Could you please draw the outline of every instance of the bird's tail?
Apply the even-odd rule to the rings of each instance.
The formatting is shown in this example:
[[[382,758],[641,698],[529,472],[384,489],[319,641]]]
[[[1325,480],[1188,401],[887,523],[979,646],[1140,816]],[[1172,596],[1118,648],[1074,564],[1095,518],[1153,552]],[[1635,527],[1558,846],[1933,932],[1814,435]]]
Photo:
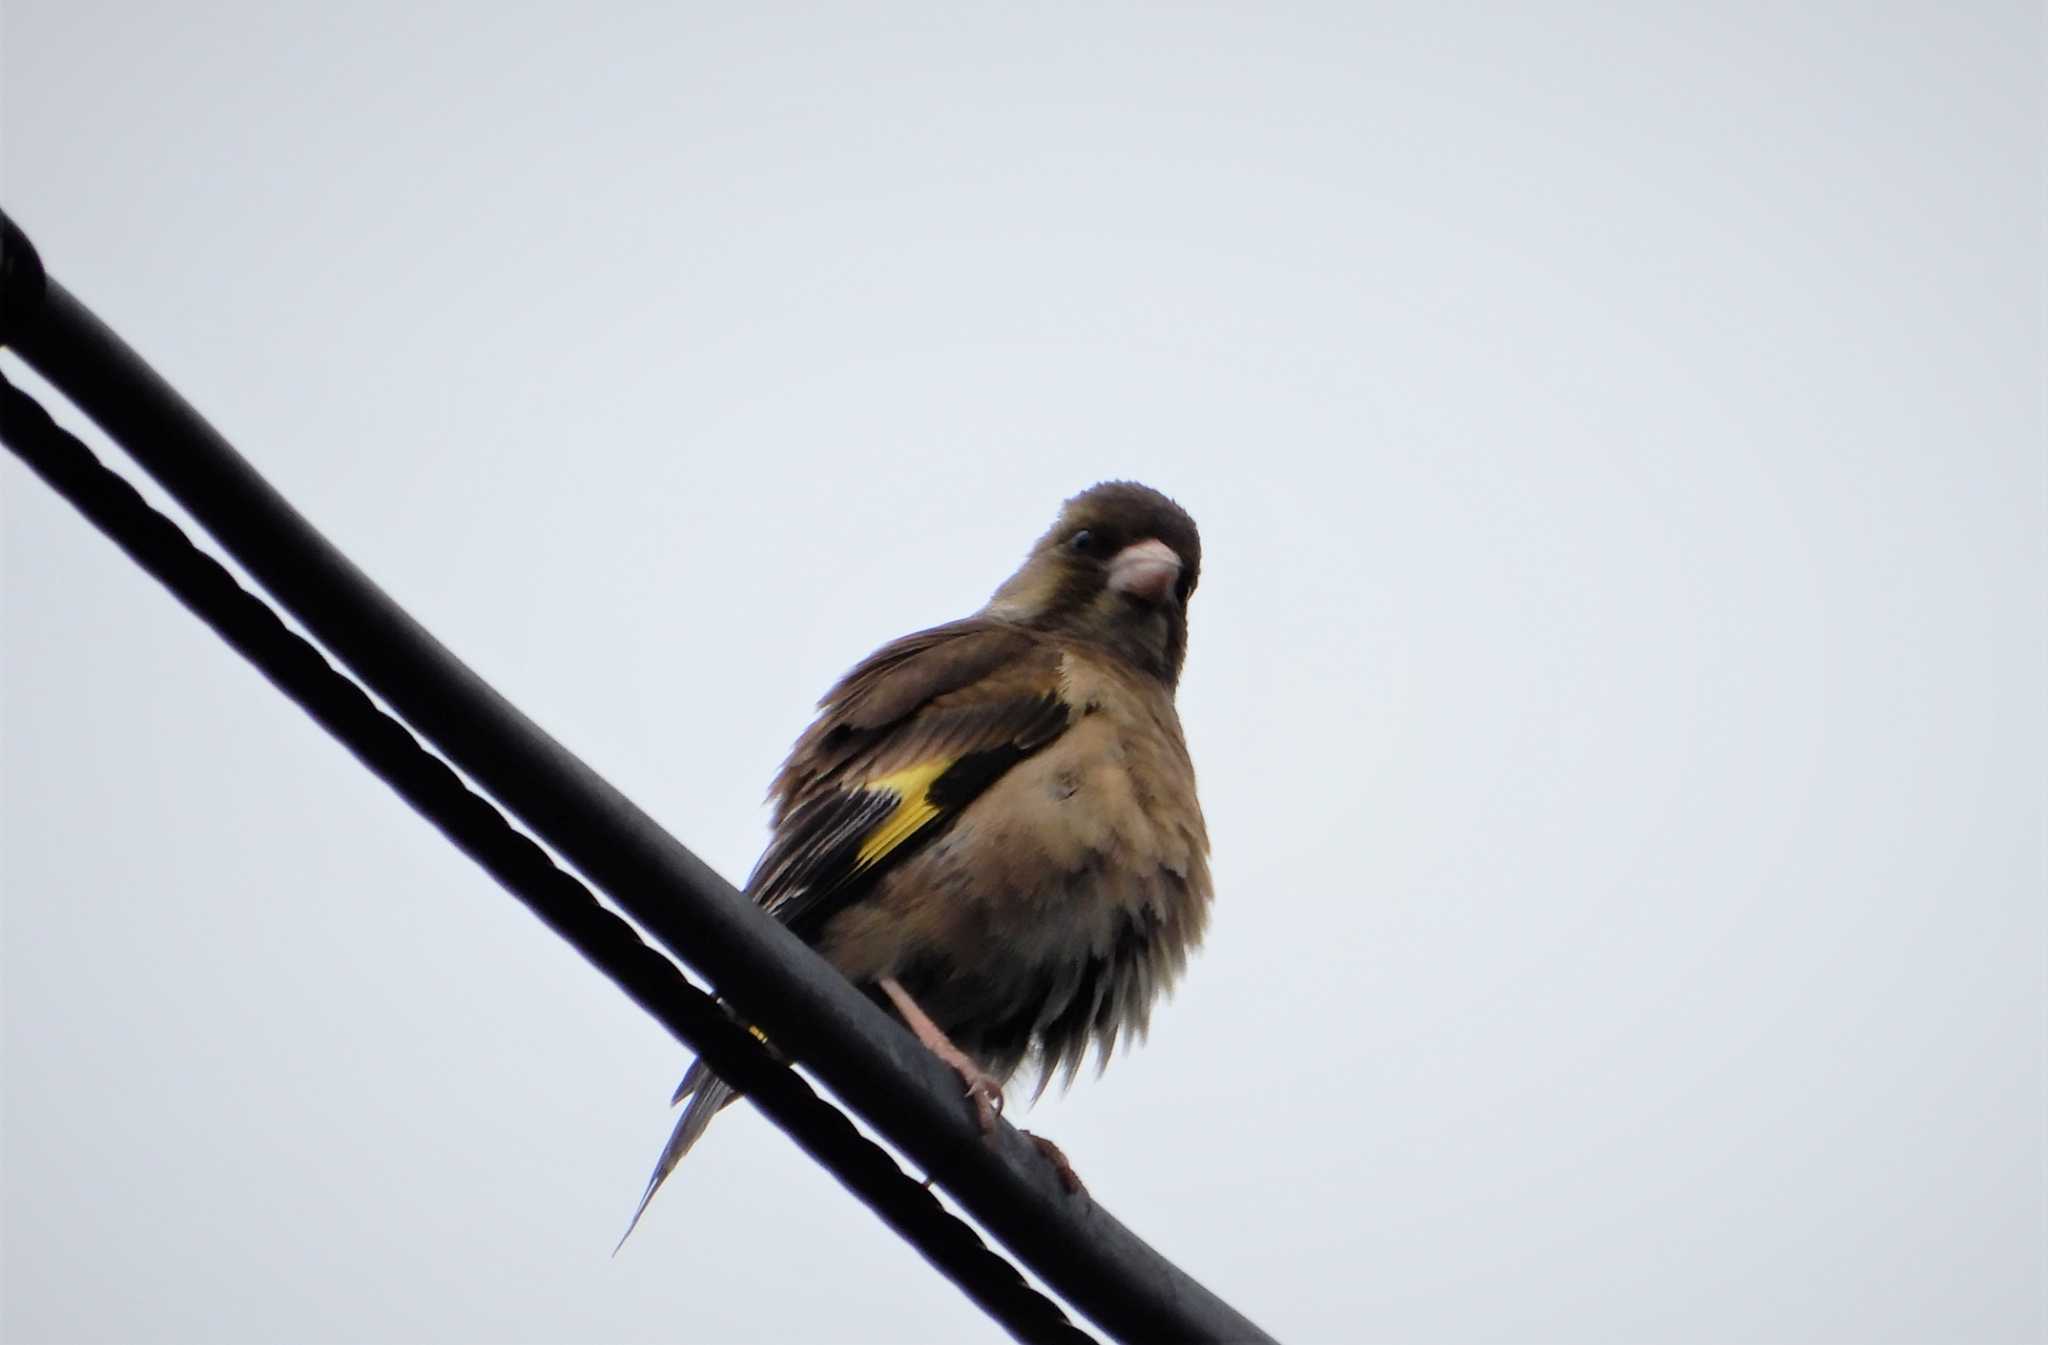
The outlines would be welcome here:
[[[738,1096],[737,1091],[715,1075],[700,1058],[687,1071],[672,1100],[672,1104],[688,1102],[659,1158],[641,1201],[614,1251],[614,1256],[634,1230],[655,1194],[680,1161],[703,1134],[715,1115]]]

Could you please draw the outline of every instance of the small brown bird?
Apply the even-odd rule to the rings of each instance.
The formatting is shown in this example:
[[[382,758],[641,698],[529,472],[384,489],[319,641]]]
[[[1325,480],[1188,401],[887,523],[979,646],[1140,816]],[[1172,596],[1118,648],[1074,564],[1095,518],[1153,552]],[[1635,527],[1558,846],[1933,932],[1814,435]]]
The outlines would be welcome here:
[[[1057,1072],[1070,1084],[1091,1045],[1104,1065],[1122,1033],[1144,1034],[1154,998],[1174,980],[1203,931],[1211,894],[1205,826],[1173,697],[1186,653],[1186,607],[1198,580],[1201,547],[1193,519],[1165,495],[1137,483],[1106,482],[1070,499],[1015,573],[976,615],[901,638],[858,664],[821,700],[819,717],[797,742],[771,788],[773,838],[746,885],[747,894],[887,1008],[963,1078],[984,1130],[992,1131],[1006,1081],[1035,1057],[1041,1093]],[[627,1233],[675,1166],[736,1092],[697,1061],[674,1096],[687,1102]],[[1080,1186],[1057,1148],[1038,1140],[1072,1190]]]

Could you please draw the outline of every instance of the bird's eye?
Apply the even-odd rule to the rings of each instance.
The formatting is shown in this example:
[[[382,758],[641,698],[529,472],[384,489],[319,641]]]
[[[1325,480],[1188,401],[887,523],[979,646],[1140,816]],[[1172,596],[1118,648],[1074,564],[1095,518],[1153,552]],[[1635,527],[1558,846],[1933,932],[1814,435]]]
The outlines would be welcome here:
[[[1084,554],[1090,553],[1095,549],[1096,543],[1095,533],[1087,529],[1081,529],[1072,535],[1069,540],[1069,545],[1072,550]]]

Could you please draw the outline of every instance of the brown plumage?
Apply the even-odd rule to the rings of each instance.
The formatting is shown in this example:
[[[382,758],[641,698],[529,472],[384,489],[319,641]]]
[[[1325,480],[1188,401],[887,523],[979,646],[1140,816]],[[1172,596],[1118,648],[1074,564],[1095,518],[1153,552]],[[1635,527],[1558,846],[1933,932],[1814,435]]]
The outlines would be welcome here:
[[[978,614],[897,640],[860,663],[827,694],[772,786],[773,834],[746,892],[912,1028],[964,1076],[989,1127],[1004,1083],[1035,1057],[1040,1092],[1057,1072],[1070,1082],[1091,1047],[1104,1064],[1120,1037],[1145,1032],[1152,1002],[1174,979],[1203,931],[1210,894],[1206,834],[1173,698],[1186,650],[1186,605],[1198,579],[1201,547],[1193,520],[1168,498],[1140,484],[1103,483],[1067,501],[1054,525]],[[689,1102],[655,1170],[634,1222],[670,1171],[734,1093],[699,1062],[676,1093]]]

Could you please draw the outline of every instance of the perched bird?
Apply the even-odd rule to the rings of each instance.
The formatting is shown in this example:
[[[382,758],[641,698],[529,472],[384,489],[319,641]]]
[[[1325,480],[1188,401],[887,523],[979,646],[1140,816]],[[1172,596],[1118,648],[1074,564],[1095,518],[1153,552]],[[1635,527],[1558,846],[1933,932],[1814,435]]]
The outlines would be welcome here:
[[[1057,1072],[1070,1083],[1092,1044],[1104,1065],[1122,1033],[1143,1034],[1154,998],[1174,980],[1203,931],[1211,895],[1207,835],[1173,698],[1186,652],[1188,603],[1198,580],[1201,547],[1194,520],[1168,497],[1140,484],[1110,481],[1072,497],[1017,570],[976,615],[897,639],[861,662],[828,693],[771,787],[772,835],[745,892],[905,1023],[963,1078],[984,1130],[992,1130],[1006,1081],[1034,1057],[1040,1094]],[[687,1105],[652,1175],[628,1235],[660,1185],[736,1092],[697,1061],[674,1096]],[[1039,1140],[1073,1190],[1079,1185],[1057,1148]]]

